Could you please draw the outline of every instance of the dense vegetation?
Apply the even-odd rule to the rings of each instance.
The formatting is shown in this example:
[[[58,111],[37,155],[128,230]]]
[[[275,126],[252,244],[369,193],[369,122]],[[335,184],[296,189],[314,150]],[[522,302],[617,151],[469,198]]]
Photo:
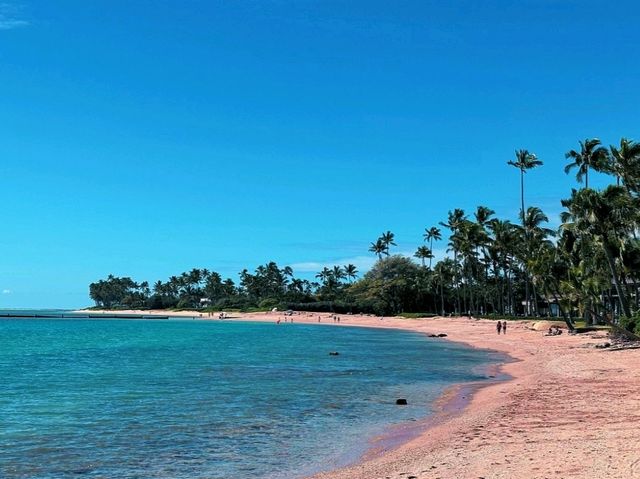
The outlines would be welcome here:
[[[295,278],[290,267],[281,268],[273,262],[260,266],[252,273],[245,269],[240,273],[238,285],[230,279],[223,280],[218,273],[204,269],[196,269],[154,284],[152,288],[145,282],[139,284],[128,278],[109,277],[90,285],[90,296],[100,307],[199,308],[292,308],[302,310],[350,311],[392,314],[417,311],[439,314],[559,315],[571,324],[570,317],[581,316],[591,323],[621,323],[627,330],[640,332],[638,285],[640,281],[640,241],[637,235],[640,222],[640,144],[624,139],[607,149],[596,139],[587,139],[565,155],[569,161],[564,172],[576,171],[576,179],[583,187],[572,190],[568,198],[562,200],[561,227],[556,231],[547,227],[548,218],[539,207],[525,205],[524,182],[526,173],[542,164],[535,154],[520,149],[508,164],[519,170],[521,213],[517,223],[495,217],[494,210],[480,205],[471,215],[460,209],[450,211],[445,222],[424,229],[424,243],[413,255],[419,261],[390,253],[396,239],[391,231],[384,232],[368,249],[379,258],[374,267],[359,279],[354,265],[325,268],[317,274],[314,281]],[[601,191],[589,187],[589,175],[592,170],[611,175],[612,183]],[[433,265],[433,243],[443,240],[443,232],[448,233],[449,256]]]

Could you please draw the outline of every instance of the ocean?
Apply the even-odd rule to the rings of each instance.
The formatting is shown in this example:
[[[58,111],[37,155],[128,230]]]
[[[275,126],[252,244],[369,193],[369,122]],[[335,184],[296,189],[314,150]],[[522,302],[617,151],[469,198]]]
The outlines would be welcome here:
[[[383,433],[391,426],[422,418],[431,414],[433,402],[446,387],[456,383],[486,380],[485,367],[499,360],[494,354],[410,332],[366,328],[228,321],[172,320],[4,319],[0,319],[0,475],[3,479],[30,478],[223,478],[236,477],[293,478],[344,465],[357,459],[370,445],[368,439]],[[407,397],[408,406],[395,406],[395,400]]]

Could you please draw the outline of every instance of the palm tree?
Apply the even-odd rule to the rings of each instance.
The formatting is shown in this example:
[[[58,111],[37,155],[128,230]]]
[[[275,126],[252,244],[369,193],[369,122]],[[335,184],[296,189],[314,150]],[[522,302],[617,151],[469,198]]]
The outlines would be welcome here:
[[[514,315],[515,311],[512,284],[513,259],[517,243],[514,225],[508,221],[494,219],[489,222],[489,228],[493,236],[493,240],[490,247],[490,253],[495,259],[495,266],[497,270],[502,270],[503,274],[503,281],[501,281],[501,294],[502,310],[503,314],[507,312]],[[504,284],[506,281],[507,291],[504,291]]]
[[[385,253],[388,257],[390,248],[391,245],[396,246],[397,246],[394,240],[395,235],[390,231],[386,231],[388,232],[382,234],[380,238],[380,240],[384,243],[385,247]]]
[[[561,278],[568,276],[569,265],[560,248],[550,243],[542,243],[537,250],[535,256],[529,260],[529,269],[532,273],[533,284],[548,298],[552,297],[555,301],[564,320],[569,330],[572,331],[576,329],[571,320],[567,314],[562,304],[560,288]]]
[[[329,268],[325,267],[320,272],[315,275],[316,278],[320,279],[320,281],[324,284],[326,284],[329,280],[332,277],[333,273]]]
[[[624,250],[624,241],[634,229],[638,222],[639,200],[628,195],[622,187],[610,186],[601,192],[585,188],[579,191],[573,190],[571,198],[562,201],[562,205],[568,210],[561,214],[562,228],[573,233],[578,237],[591,237],[601,249],[604,254],[610,271],[611,279],[615,287],[622,312],[626,317],[631,317],[631,311],[628,297],[621,281],[616,260],[618,251]]]
[[[584,142],[580,141],[580,152],[575,150],[571,150],[565,154],[565,158],[574,160],[565,166],[564,170],[567,175],[573,168],[577,168],[576,179],[580,184],[585,179],[585,188],[589,188],[589,169],[593,169],[597,171],[605,171],[608,169],[609,157],[608,152],[601,144],[600,139],[586,139]]]
[[[523,222],[523,228],[524,226],[524,219],[526,211],[525,209],[524,194],[524,175],[526,171],[542,165],[542,161],[537,158],[535,154],[531,153],[527,150],[516,150],[516,161],[509,161],[508,164],[517,168],[520,170],[521,202],[520,218]],[[529,281],[525,276],[525,281],[527,312],[529,312]],[[528,248],[527,244],[526,227],[525,230],[525,249]],[[525,274],[526,272],[526,262],[525,264]]]
[[[522,149],[520,150],[516,150],[516,161],[508,161],[507,164],[515,167],[520,170],[521,204],[521,217],[523,216],[525,211],[524,196],[524,175],[527,171],[543,164],[534,153],[531,153],[527,150]]]
[[[610,146],[611,160],[611,172],[616,175],[618,187],[621,181],[627,190],[638,191],[640,186],[640,143],[625,138],[621,138],[619,147]]]
[[[433,253],[433,240],[440,241],[442,237],[440,229],[435,226],[425,229],[424,240],[430,242],[429,250]],[[429,258],[429,269],[431,269],[432,264],[433,254]]]
[[[554,230],[540,226],[544,223],[548,223],[549,219],[539,207],[529,207],[524,218],[523,226],[526,231],[529,238],[533,243],[538,243],[544,241],[549,236],[554,236]]]
[[[542,244],[548,241],[548,237],[553,236],[554,231],[541,225],[548,222],[548,218],[539,207],[529,207],[526,211],[523,220],[523,226],[520,230],[522,237],[522,244],[524,247],[521,252],[520,256],[525,274],[525,295],[527,304],[526,309],[527,314],[531,313],[529,290],[530,275],[529,266],[535,250],[539,249]],[[532,282],[533,290],[533,303],[534,313],[538,312],[537,292],[534,284]]]
[[[384,242],[379,237],[375,243],[371,243],[371,245],[368,251],[372,252],[378,256],[378,259],[381,259],[383,254],[386,252],[386,246]]]
[[[352,264],[349,264],[343,267],[344,271],[347,277],[350,281],[351,283],[357,276],[358,272],[356,266]]]
[[[476,248],[476,255],[479,259],[479,249],[482,248],[484,259],[484,275],[483,280],[485,284],[482,289],[484,301],[484,309],[486,312],[487,294],[487,284],[489,273],[489,266],[487,245],[490,239],[486,229],[488,224],[495,212],[494,210],[485,206],[478,206],[474,215],[476,219],[476,222],[479,227]]]
[[[447,223],[440,222],[440,225],[449,229],[452,233],[451,237],[454,237],[464,221],[466,221],[464,210],[457,208],[448,212],[448,219]],[[454,254],[454,274],[453,279],[456,292],[456,313],[460,312],[460,302],[457,273],[458,265],[458,251],[456,247],[456,243],[452,241],[452,246]]]
[[[432,259],[433,255],[430,249],[426,246],[421,246],[419,247],[418,247],[414,255],[414,257],[421,259],[422,265],[424,268],[425,264],[425,259]]]
[[[346,277],[346,275],[341,266],[337,265],[335,265],[332,270],[333,277],[339,282]]]

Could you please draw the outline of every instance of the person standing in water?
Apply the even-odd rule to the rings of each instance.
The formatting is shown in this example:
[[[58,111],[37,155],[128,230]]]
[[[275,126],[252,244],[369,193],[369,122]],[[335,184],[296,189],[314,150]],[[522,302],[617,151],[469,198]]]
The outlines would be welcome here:
[[[496,327],[498,336],[501,333],[502,325],[501,321],[498,321]]]
[[[507,326],[507,325],[506,321],[503,321],[502,326],[503,334],[506,334]]]

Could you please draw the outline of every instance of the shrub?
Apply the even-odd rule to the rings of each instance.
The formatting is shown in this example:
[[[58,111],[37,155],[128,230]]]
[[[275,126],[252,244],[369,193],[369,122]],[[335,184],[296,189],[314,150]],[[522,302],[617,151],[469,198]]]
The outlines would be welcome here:
[[[629,317],[624,316],[620,318],[619,326],[626,330],[640,336],[640,315],[636,315]]]

